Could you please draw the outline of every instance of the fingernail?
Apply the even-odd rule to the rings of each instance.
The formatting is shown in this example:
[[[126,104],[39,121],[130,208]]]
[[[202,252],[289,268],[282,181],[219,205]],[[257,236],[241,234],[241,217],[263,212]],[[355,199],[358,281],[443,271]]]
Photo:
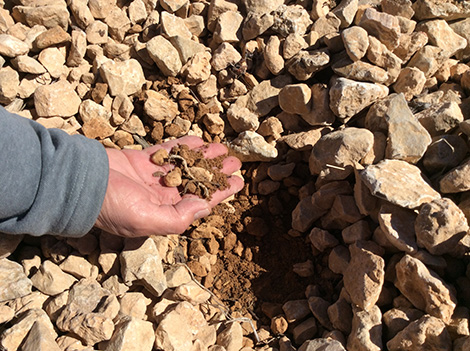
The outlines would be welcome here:
[[[211,211],[211,210],[207,208],[202,210],[201,210],[196,213],[194,217],[196,218],[194,219],[199,219],[205,217],[209,215]]]

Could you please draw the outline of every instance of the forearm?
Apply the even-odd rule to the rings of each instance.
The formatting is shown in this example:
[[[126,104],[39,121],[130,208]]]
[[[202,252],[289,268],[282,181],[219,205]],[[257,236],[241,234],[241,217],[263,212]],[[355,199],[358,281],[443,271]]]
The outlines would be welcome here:
[[[106,190],[109,169],[105,148],[96,141],[80,136],[70,136],[61,130],[45,128],[33,121],[11,114],[0,107],[0,232],[15,234],[24,233],[34,235],[51,234],[69,236],[80,236],[85,234],[91,229],[99,214]]]

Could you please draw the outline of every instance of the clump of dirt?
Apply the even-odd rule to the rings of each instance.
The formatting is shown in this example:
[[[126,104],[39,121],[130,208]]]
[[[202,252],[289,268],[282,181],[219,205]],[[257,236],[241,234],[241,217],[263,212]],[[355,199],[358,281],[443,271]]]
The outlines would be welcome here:
[[[211,199],[214,192],[228,188],[229,184],[227,179],[227,175],[222,172],[223,160],[227,156],[223,155],[213,158],[205,158],[202,150],[191,149],[186,145],[177,145],[168,152],[164,149],[157,150],[151,157],[151,161],[157,165],[162,166],[170,164],[175,167],[167,173],[157,171],[152,175],[162,177],[165,185],[171,187],[178,187],[182,195],[187,194],[193,194],[205,199]]]

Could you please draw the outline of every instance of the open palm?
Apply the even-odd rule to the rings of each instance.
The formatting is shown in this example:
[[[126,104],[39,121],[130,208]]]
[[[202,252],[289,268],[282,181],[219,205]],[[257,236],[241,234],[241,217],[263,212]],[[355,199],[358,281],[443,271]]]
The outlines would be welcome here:
[[[177,144],[186,144],[192,149],[201,148],[205,158],[212,158],[228,153],[224,145],[215,143],[203,148],[204,142],[199,137],[187,136],[182,138],[174,140],[139,151],[133,150],[121,150],[107,149],[109,164],[109,176],[107,190],[100,214],[96,222],[96,226],[111,233],[127,237],[157,235],[178,234],[183,233],[194,220],[208,215],[213,207],[226,198],[239,191],[243,186],[242,178],[235,176],[230,176],[228,180],[231,187],[224,190],[215,192],[210,200],[204,200],[192,195],[181,195],[177,188],[164,186],[161,177],[152,176],[156,172],[161,172],[165,174],[170,170],[171,165],[157,166],[150,161],[150,157],[156,150],[163,148],[169,151]],[[241,162],[234,157],[228,157],[224,159],[222,171],[229,176],[241,168]]]

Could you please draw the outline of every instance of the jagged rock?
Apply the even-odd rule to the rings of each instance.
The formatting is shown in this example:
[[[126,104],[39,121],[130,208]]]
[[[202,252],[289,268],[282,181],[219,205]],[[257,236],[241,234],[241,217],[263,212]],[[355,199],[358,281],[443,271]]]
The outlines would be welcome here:
[[[417,208],[424,203],[440,198],[440,194],[437,192],[424,180],[418,167],[411,165],[405,161],[395,160],[383,160],[377,164],[368,166],[360,173],[361,179],[373,195],[386,200],[398,206],[413,209]]]
[[[465,6],[461,6],[457,3],[449,2],[441,2],[430,0],[417,0],[413,5],[413,9],[415,12],[415,17],[419,20],[431,19],[438,18],[442,18],[448,20],[456,19],[464,17],[468,17],[470,11]]]
[[[279,93],[279,104],[282,109],[286,112],[294,114],[308,114],[310,110],[311,89],[305,84],[299,83],[301,84],[293,84],[287,85],[282,88]]]
[[[144,73],[141,66],[138,61],[134,59],[131,59],[123,62],[117,62],[109,60],[100,66],[100,74],[103,79],[108,85],[109,91],[111,96],[116,96],[121,94],[128,95],[132,95],[140,91],[145,81]]]
[[[240,133],[237,138],[233,140],[228,144],[230,153],[237,157],[243,162],[269,161],[274,159],[278,156],[278,152],[276,148],[270,144],[268,144],[262,136],[253,131],[245,131]]]
[[[345,48],[348,55],[351,60],[355,61],[359,60],[365,56],[369,45],[369,40],[367,31],[363,28],[358,26],[353,26],[346,29],[341,32],[341,37],[344,43]]]
[[[347,57],[346,57],[332,64],[333,71],[340,76],[347,78],[351,80],[359,81],[363,81],[381,84],[383,84],[389,80],[389,76],[387,72],[383,69],[374,65],[361,61],[353,61]]]
[[[435,136],[450,132],[458,126],[464,119],[461,108],[458,103],[451,101],[436,105],[420,112],[415,115],[418,120],[432,136]]]
[[[370,311],[377,301],[381,292],[384,281],[384,272],[385,262],[381,257],[352,243],[349,248],[350,249],[351,259],[343,275],[344,286],[351,297],[352,302],[363,310]]]
[[[340,77],[333,80],[329,95],[330,95],[330,107],[334,114],[343,120],[347,120],[376,101],[387,96],[389,91],[387,87],[383,85],[363,82],[358,82],[345,78]]]
[[[141,320],[130,317],[122,320],[117,324],[113,335],[109,341],[104,351],[120,351],[136,349],[137,348],[142,351],[151,351],[154,345],[155,335],[153,326],[151,322]]]
[[[387,311],[383,314],[384,332],[386,339],[389,340],[396,336],[396,334],[402,330],[410,324],[410,322],[414,321],[422,317],[424,314],[423,312],[417,309],[404,307],[398,308],[393,308]]]
[[[416,219],[415,228],[418,245],[427,249],[431,254],[438,255],[448,254],[455,255],[463,254],[466,249],[459,245],[459,242],[467,236],[469,228],[465,215],[453,201],[447,198],[443,198],[434,200],[428,203],[423,204]]]
[[[273,30],[277,33],[284,37],[292,33],[297,33],[302,35],[306,33],[307,29],[312,23],[310,16],[304,7],[299,5],[281,5],[273,12],[274,22],[271,28]]]
[[[24,273],[23,268],[20,264],[9,260],[5,258],[0,258],[0,302],[10,300],[27,295],[31,293],[32,283]]]
[[[428,36],[430,44],[439,47],[447,52],[449,57],[453,56],[459,51],[463,49],[467,46],[467,40],[453,31],[449,24],[445,20],[441,20],[436,20],[428,21],[421,23],[417,26],[416,30],[425,32]]]
[[[374,351],[378,351],[382,350],[382,314],[379,307],[375,305],[368,311],[362,310],[358,307],[353,305],[353,312],[352,329],[347,341],[347,349],[353,351],[367,350]]]
[[[452,290],[437,274],[430,270],[419,260],[406,254],[396,265],[396,280],[395,285],[408,300],[417,308],[435,317],[440,318],[445,322],[449,322],[455,308],[457,300]]]
[[[174,46],[166,39],[160,35],[154,37],[147,42],[146,47],[149,55],[156,64],[163,74],[171,76],[176,76],[182,68],[182,63],[178,52]]]
[[[451,170],[443,176],[439,183],[440,191],[444,193],[456,193],[466,191],[470,189],[470,179],[467,171],[470,167],[470,160],[467,160],[457,167]]]
[[[328,53],[324,50],[308,51],[304,50],[300,50],[287,64],[287,68],[288,72],[294,76],[298,80],[303,81],[307,80],[313,76],[313,74],[319,71],[325,67],[330,61],[330,57]]]
[[[46,259],[42,264],[37,272],[31,277],[31,281],[33,284],[33,286],[42,292],[47,295],[54,296],[70,288],[77,280],[71,275],[63,272],[57,265],[50,261]]]
[[[450,169],[459,165],[463,160],[468,152],[468,148],[464,141],[460,136],[452,135],[443,135],[432,139],[434,140],[432,142],[428,147],[423,157],[423,164],[426,170],[432,173]]]
[[[405,328],[397,334],[394,338],[387,342],[387,347],[390,351],[409,350],[450,351],[452,342],[444,324],[443,321],[435,317],[429,315],[425,315],[418,320],[412,322]]]

